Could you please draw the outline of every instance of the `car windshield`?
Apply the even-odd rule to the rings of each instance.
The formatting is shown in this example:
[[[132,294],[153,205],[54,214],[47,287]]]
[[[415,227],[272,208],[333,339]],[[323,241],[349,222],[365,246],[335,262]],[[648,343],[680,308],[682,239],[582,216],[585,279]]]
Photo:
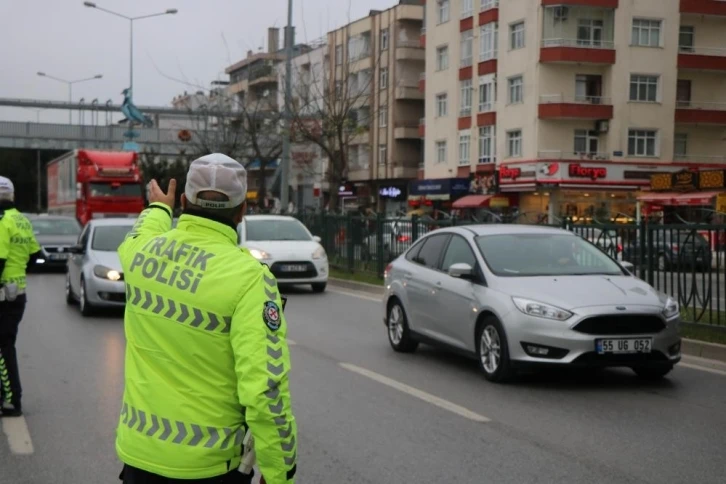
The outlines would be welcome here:
[[[31,221],[35,235],[61,235],[76,236],[80,234],[81,230],[80,224],[74,219],[68,218],[70,219],[34,219]]]
[[[307,241],[311,240],[311,236],[300,222],[296,220],[275,220],[271,219],[261,220],[248,220],[246,222],[246,240],[251,241]]]
[[[122,225],[118,226],[100,226],[95,228],[93,235],[92,245],[91,246],[92,250],[116,252],[123,241],[125,237],[132,227],[131,225]]]
[[[510,234],[482,236],[476,238],[477,245],[491,271],[498,276],[507,277],[581,275],[622,275],[623,273],[618,264],[597,248],[579,237],[566,234]]]
[[[105,183],[90,183],[89,188],[89,193],[91,197],[118,197],[123,196],[127,197],[131,196],[136,197],[142,195],[142,189],[140,184],[136,183],[123,183],[119,184]]]

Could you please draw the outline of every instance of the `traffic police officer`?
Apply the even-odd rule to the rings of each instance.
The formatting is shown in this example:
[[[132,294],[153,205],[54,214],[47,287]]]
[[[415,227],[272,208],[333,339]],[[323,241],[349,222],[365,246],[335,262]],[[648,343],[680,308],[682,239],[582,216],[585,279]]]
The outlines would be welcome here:
[[[176,182],[171,180],[166,195],[154,180],[150,185],[149,204],[119,249],[127,290],[125,321],[126,345],[125,386],[116,443],[117,454],[125,465],[120,478],[126,483],[250,483],[253,475],[238,471],[247,442],[246,436],[251,429],[258,466],[267,484],[293,483],[296,470],[296,422],[292,413],[288,379],[290,356],[286,341],[287,327],[275,278],[267,268],[238,246],[237,227],[244,215],[247,186],[246,172],[238,162],[222,154],[211,154],[195,160],[190,166],[181,203],[183,211],[176,228],[171,230]]]
[[[31,225],[27,218],[15,208],[14,185],[9,179],[0,176],[0,389],[0,416],[5,417],[16,417],[22,415],[21,400],[22,392],[15,346],[19,325],[23,317],[26,304],[26,273],[28,267],[41,253]]]

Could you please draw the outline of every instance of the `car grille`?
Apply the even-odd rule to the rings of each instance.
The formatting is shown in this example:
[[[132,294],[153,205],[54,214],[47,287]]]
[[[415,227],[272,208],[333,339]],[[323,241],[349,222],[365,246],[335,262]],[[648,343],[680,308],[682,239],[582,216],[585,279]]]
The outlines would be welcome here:
[[[68,253],[69,246],[43,246],[43,248],[46,252],[50,254],[55,253]]]
[[[665,329],[665,324],[661,318],[653,315],[605,315],[586,319],[577,324],[573,329],[582,333],[594,335],[619,335],[650,334],[657,333]]]
[[[281,261],[273,264],[270,268],[270,270],[275,277],[279,279],[304,279],[315,278],[318,274],[316,268],[311,262],[289,261]],[[281,270],[283,267],[288,265],[305,266],[306,270],[304,271],[293,271],[295,272]]]

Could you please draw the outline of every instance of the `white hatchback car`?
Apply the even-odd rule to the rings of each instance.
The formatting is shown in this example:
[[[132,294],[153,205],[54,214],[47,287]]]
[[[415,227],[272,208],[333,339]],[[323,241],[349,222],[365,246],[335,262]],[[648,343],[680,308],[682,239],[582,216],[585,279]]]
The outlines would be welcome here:
[[[247,215],[238,227],[240,245],[247,248],[254,257],[267,265],[279,283],[293,285],[310,284],[314,292],[323,292],[326,287],[329,273],[328,259],[319,237],[313,236],[301,222],[293,217],[273,215]]]

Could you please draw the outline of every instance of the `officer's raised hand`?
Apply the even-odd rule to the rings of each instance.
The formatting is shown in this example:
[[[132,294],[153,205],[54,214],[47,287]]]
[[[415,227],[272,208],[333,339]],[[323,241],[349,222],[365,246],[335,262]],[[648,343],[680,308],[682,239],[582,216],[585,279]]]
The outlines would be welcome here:
[[[173,210],[175,205],[176,189],[176,185],[177,183],[175,179],[171,179],[168,186],[168,190],[165,194],[155,179],[150,182],[149,203],[163,203]]]

